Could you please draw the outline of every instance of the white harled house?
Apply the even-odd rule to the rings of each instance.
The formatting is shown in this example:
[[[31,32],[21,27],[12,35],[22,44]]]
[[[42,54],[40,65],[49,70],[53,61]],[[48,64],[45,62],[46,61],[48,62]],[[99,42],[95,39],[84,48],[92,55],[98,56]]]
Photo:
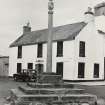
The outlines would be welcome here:
[[[94,12],[89,8],[87,12],[84,13],[85,17],[84,21],[76,23],[64,25],[56,27],[53,28],[53,33],[52,62],[52,72],[55,72],[62,75],[64,80],[72,80],[76,81],[81,80],[104,80],[105,78],[105,66],[104,68],[105,62],[105,35],[104,30],[105,26],[105,22],[101,22],[105,20],[105,3],[100,3],[102,4],[99,4],[94,8],[95,12]],[[48,29],[39,30],[33,31],[31,31],[31,27],[28,25],[23,27],[23,35],[21,36],[15,41],[10,45],[10,55],[9,76],[13,76],[14,73],[21,72],[22,69],[36,69],[38,66],[37,70],[46,72],[46,65],[47,49],[47,45]],[[100,26],[104,25],[103,26],[103,27]]]

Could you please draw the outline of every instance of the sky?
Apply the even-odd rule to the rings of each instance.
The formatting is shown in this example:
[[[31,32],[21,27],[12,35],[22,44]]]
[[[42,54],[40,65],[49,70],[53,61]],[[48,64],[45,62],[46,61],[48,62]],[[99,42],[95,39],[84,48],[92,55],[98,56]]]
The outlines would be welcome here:
[[[23,30],[23,26],[26,25],[27,22],[30,21],[30,24],[32,28],[32,32],[34,30],[39,30],[45,28],[47,28],[48,24],[48,8],[47,3],[48,5],[48,0],[0,0],[0,55],[7,56],[9,56],[9,45],[20,36],[22,35]],[[86,11],[88,7],[93,7],[97,4],[102,2],[105,1],[105,0],[54,0],[54,26],[56,26],[73,23],[76,22],[83,21],[84,13]]]

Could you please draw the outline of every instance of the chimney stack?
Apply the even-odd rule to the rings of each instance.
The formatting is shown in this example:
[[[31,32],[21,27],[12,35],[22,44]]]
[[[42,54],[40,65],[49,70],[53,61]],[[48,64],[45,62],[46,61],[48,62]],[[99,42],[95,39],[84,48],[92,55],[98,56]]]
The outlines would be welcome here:
[[[23,34],[26,34],[27,32],[31,32],[31,29],[29,21],[26,26],[23,26]]]
[[[94,13],[92,12],[92,8],[90,7],[88,7],[88,11],[84,13],[85,17],[85,22],[88,23],[94,21]]]
[[[95,12],[95,16],[103,16],[101,15],[105,16],[105,2],[101,2],[103,3],[97,4],[94,8]]]

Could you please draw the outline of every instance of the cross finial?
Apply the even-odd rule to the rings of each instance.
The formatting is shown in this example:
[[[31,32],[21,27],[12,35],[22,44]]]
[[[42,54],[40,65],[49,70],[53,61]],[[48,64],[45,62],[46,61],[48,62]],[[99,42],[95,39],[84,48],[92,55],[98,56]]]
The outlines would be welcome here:
[[[54,6],[53,0],[49,0],[48,4],[48,8],[49,10],[53,10]]]

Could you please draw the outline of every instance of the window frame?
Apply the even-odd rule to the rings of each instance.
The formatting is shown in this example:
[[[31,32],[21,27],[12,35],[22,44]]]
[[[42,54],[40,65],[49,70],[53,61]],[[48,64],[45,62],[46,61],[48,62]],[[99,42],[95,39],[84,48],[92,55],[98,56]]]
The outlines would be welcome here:
[[[17,63],[17,73],[21,73],[22,71],[22,63]],[[19,66],[20,64],[20,68]],[[20,69],[20,70],[19,71],[19,69]]]
[[[58,75],[61,75],[63,77],[63,72],[64,72],[64,62],[56,62],[56,72]],[[61,66],[62,65],[62,66]],[[59,68],[60,67],[60,68]],[[62,68],[61,68],[62,67]]]
[[[63,57],[63,41],[58,41],[57,44],[57,55],[55,56],[59,57]]]
[[[78,62],[78,78],[85,78],[85,62]],[[83,70],[80,69],[83,67]],[[83,73],[79,72],[82,71],[83,71]],[[81,66],[81,67],[80,68],[80,66]]]
[[[27,69],[34,69],[33,68],[33,63],[29,63],[27,63]],[[30,64],[32,64],[31,67],[32,68],[28,68],[30,67]]]
[[[94,72],[93,77],[95,78],[99,78],[99,76],[100,64],[98,63],[94,63]],[[95,70],[95,65],[98,66],[98,69],[97,68],[96,66],[96,68]],[[98,72],[97,74],[97,69],[98,71]]]
[[[43,57],[43,43],[38,43],[37,46],[37,57],[39,58]]]
[[[79,57],[85,57],[86,44],[85,41],[80,41],[79,44]]]
[[[18,53],[17,58],[22,58],[22,46],[18,46]]]

